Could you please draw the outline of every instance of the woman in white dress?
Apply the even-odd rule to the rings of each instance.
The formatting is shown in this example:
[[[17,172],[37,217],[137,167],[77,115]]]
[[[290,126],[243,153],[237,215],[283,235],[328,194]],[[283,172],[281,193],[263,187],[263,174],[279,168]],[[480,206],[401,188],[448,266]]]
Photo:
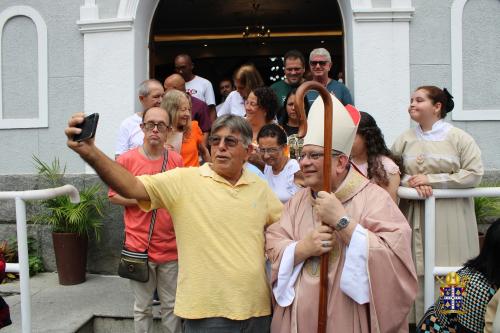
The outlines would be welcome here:
[[[395,158],[387,147],[383,135],[374,118],[369,114],[365,112],[360,112],[361,118],[351,152],[351,160],[362,173],[374,183],[385,189],[396,203],[398,202],[397,192],[400,182],[400,169]]]
[[[285,203],[298,191],[303,184],[303,178],[297,160],[288,158],[287,137],[285,132],[279,125],[272,123],[262,127],[257,136],[257,140],[259,145],[257,150],[265,163],[264,174],[270,186],[281,202]]]
[[[480,183],[483,173],[480,148],[468,133],[444,121],[445,115],[453,109],[453,98],[447,91],[434,86],[421,86],[412,95],[408,111],[412,120],[418,123],[417,127],[407,130],[395,142],[392,148],[392,152],[403,159],[404,175],[401,185],[414,188],[423,197],[431,196],[433,189],[444,188],[449,189],[472,188]],[[473,198],[457,198],[455,199],[436,199],[436,218],[435,265],[440,266],[459,266],[479,253],[479,245]],[[424,307],[423,303],[424,245],[424,201],[415,201],[401,200],[400,207],[413,228],[413,253],[420,285],[415,307],[417,320],[423,316]]]

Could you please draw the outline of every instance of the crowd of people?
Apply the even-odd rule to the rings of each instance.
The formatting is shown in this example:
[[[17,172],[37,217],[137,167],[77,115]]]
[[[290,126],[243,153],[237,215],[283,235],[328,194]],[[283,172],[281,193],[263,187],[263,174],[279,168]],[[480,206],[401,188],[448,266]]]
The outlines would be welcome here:
[[[216,106],[212,83],[193,73],[194,65],[188,54],[175,57],[175,72],[162,83],[150,78],[139,85],[138,97],[143,109],[121,122],[114,162],[96,147],[93,140],[78,142],[72,140],[84,118],[82,113],[73,115],[65,131],[69,146],[91,165],[110,188],[109,195],[111,202],[124,206],[125,246],[132,251],[149,251],[149,282],[130,281],[135,296],[134,315],[136,332],[151,332],[153,293],[157,290],[161,306],[162,323],[172,332],[315,332],[317,327],[320,255],[329,253],[326,332],[408,332],[408,319],[424,332],[445,332],[428,323],[435,318],[436,306],[424,315],[423,296],[423,201],[399,200],[397,190],[400,185],[413,188],[423,197],[429,197],[436,188],[466,188],[478,186],[483,174],[481,152],[472,136],[443,120],[453,108],[453,98],[447,90],[432,86],[418,87],[411,96],[408,113],[417,126],[400,135],[389,150],[373,115],[356,110],[350,91],[343,83],[328,77],[333,61],[325,48],[311,50],[307,64],[301,52],[292,49],[284,55],[284,79],[267,87],[255,66],[247,63],[238,68],[231,79],[223,79],[219,85],[222,102]],[[436,266],[466,266],[458,275],[481,273],[485,284],[483,304],[474,328],[483,327],[487,304],[498,289],[500,258],[491,254],[498,248],[498,222],[488,233],[485,247],[480,255],[472,199],[438,199],[436,203]],[[324,156],[324,103],[315,90],[299,97],[296,90],[303,82],[307,65],[315,81],[330,91],[333,108],[331,156]],[[298,137],[299,116],[294,104],[297,98],[303,98],[308,128],[305,138]],[[322,191],[324,172],[322,165],[325,158],[331,158],[330,193]],[[157,221],[149,244],[147,240],[153,209]],[[465,322],[454,328],[476,332]],[[453,329],[448,321],[436,317]]]

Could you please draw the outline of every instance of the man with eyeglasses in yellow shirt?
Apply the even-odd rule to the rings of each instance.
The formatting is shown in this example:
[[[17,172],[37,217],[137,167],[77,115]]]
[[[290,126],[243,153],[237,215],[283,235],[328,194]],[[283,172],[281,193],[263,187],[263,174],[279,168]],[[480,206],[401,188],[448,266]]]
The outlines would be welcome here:
[[[200,167],[180,168],[159,174],[136,177],[110,159],[94,145],[94,139],[82,142],[74,142],[72,137],[82,131],[75,126],[83,121],[84,113],[76,113],[69,121],[65,132],[68,138],[67,145],[76,152],[95,169],[100,178],[122,196],[135,199],[143,210],[166,208],[172,217],[176,235],[179,267],[177,290],[174,313],[184,319],[184,332],[204,332],[208,330],[223,332],[269,332],[271,309],[271,296],[265,269],[264,240],[264,230],[280,218],[283,205],[264,181],[243,167],[252,149],[252,130],[244,118],[233,115],[221,116],[214,122],[209,140],[211,147],[212,163],[206,163]]]

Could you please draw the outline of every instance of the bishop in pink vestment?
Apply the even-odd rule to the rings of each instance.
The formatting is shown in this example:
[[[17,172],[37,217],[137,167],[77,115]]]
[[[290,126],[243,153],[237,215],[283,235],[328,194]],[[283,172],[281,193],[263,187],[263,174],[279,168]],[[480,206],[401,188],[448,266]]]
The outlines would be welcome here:
[[[313,333],[317,331],[319,299],[320,263],[320,254],[330,252],[328,277],[327,332],[408,332],[407,316],[417,292],[417,280],[411,253],[411,228],[402,213],[386,191],[372,183],[350,165],[348,157],[359,121],[359,113],[354,109],[345,109],[332,97],[334,104],[332,157],[323,156],[323,122],[323,114],[318,109],[318,100],[312,105],[308,120],[309,131],[305,138],[300,163],[307,187],[296,193],[285,206],[281,220],[266,229],[266,252],[272,264],[271,281],[274,299],[274,311],[270,333]],[[333,193],[321,192],[323,175],[323,158],[332,158],[331,184]]]

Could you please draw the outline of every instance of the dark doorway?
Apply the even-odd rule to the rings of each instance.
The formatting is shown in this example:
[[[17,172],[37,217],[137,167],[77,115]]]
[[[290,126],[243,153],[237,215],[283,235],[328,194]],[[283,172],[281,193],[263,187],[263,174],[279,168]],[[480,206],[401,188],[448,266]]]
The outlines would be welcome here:
[[[330,51],[333,65],[330,75],[336,79],[339,71],[344,72],[344,38],[341,14],[337,1],[327,0],[294,0],[254,1],[234,0],[230,1],[220,0],[213,1],[193,0],[161,0],[156,10],[151,27],[150,50],[150,73],[152,77],[162,80],[173,72],[173,59],[177,54],[184,53],[190,54],[195,65],[194,73],[210,80],[217,96],[217,87],[220,80],[227,77],[231,78],[234,70],[244,63],[253,63],[259,70],[266,83],[270,84],[283,78],[283,54],[292,49],[300,50],[307,59],[310,51],[318,47],[324,47]],[[243,37],[247,25],[249,36]],[[264,36],[257,36],[260,31]]]

